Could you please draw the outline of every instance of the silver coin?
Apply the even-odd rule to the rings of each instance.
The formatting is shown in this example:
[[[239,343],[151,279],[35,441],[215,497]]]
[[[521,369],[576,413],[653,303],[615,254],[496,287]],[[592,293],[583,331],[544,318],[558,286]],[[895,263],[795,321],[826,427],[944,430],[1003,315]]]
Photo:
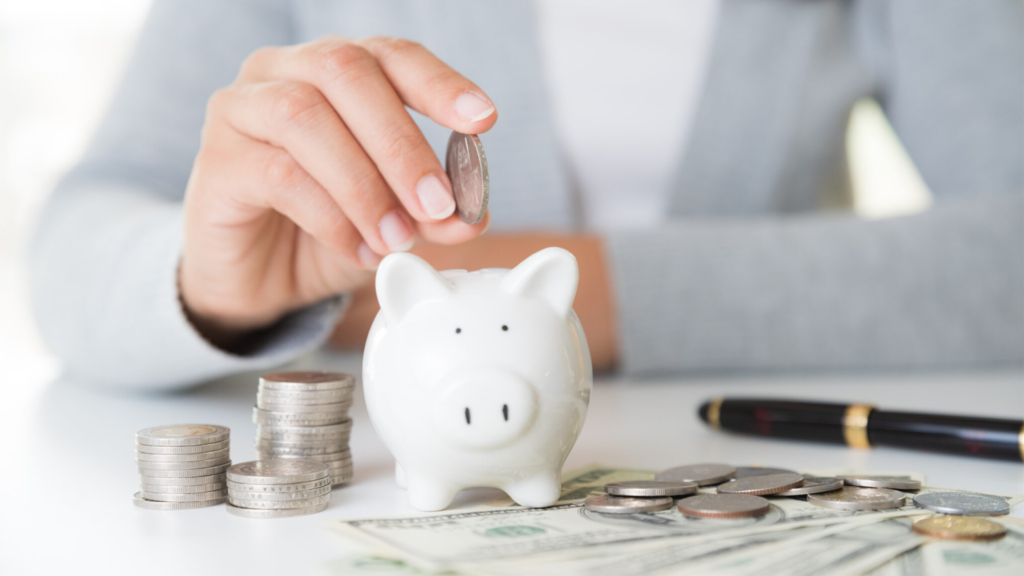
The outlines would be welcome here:
[[[298,500],[305,500],[325,495],[331,493],[331,486],[330,484],[321,487],[304,491],[286,492],[259,492],[228,490],[233,503],[237,500],[283,501]]]
[[[141,452],[136,452],[136,461],[143,462],[165,462],[174,463],[221,459],[229,456],[229,448],[225,448],[216,451],[191,454],[153,454]]]
[[[335,404],[346,404],[350,407],[353,401],[352,396],[333,396],[318,398],[301,398],[278,396],[262,392],[257,394],[257,406],[263,407],[272,406],[299,407],[322,406],[329,406]]]
[[[260,448],[271,450],[306,450],[327,449],[327,451],[334,449],[344,449],[348,447],[348,437],[342,437],[325,440],[283,441],[279,441],[256,437],[255,445]]]
[[[332,476],[332,486],[336,488],[336,487],[343,486],[347,484],[351,481],[353,477],[351,473],[341,476]]]
[[[341,422],[329,425],[313,426],[294,426],[276,425],[272,426],[258,425],[257,430],[258,436],[263,435],[288,435],[318,437],[332,437],[350,433],[352,428],[352,420],[349,418]]]
[[[478,136],[453,132],[449,138],[446,154],[446,171],[452,186],[458,216],[464,223],[473,224],[480,222],[487,210],[489,195],[489,170],[482,143]]]
[[[317,400],[324,400],[338,402],[351,400],[353,396],[354,386],[349,386],[341,388],[335,388],[319,390],[295,390],[289,389],[285,390],[268,388],[264,389],[262,386],[258,390],[258,396],[263,396],[269,399]]]
[[[943,514],[969,516],[996,516],[1009,514],[1010,508],[1008,502],[1000,498],[981,494],[954,492],[933,492],[914,496],[913,501],[915,505],[921,508],[932,510]]]
[[[304,459],[327,463],[332,462],[351,461],[351,456],[350,451],[346,450],[341,452],[322,454],[296,455],[292,454],[282,454],[257,451],[260,460],[279,459]]]
[[[343,388],[350,388],[354,386],[354,377],[348,374],[332,372],[314,371],[295,371],[291,372],[282,372],[264,375],[260,379],[259,390],[282,390],[305,391],[327,390]]]
[[[189,486],[169,486],[150,484],[141,484],[140,488],[144,494],[156,493],[157,494],[191,494],[207,492],[212,492],[227,489],[227,483],[223,481],[218,483],[212,483]]]
[[[150,454],[178,455],[207,453],[229,448],[230,440],[225,441],[193,446],[156,446],[140,444],[136,444],[136,452]]]
[[[761,476],[750,476],[722,484],[717,487],[717,493],[724,494],[770,495],[797,488],[803,485],[804,479],[802,475],[794,473],[786,473]]]
[[[164,502],[200,502],[221,499],[228,496],[228,491],[225,487],[224,489],[201,493],[194,493],[174,494],[155,492],[148,492],[144,490],[141,493],[143,499],[151,501]]]
[[[347,443],[334,443],[328,446],[318,447],[300,448],[276,446],[270,446],[260,443],[256,443],[256,451],[262,454],[298,457],[331,454],[345,452],[349,451]]]
[[[208,444],[228,440],[231,431],[223,426],[204,424],[181,424],[147,428],[136,433],[136,444],[160,446],[190,446]]]
[[[137,460],[136,462],[138,470],[185,470],[209,468],[229,462],[229,457],[226,455],[215,459],[180,462],[156,462]]]
[[[803,485],[797,488],[773,494],[773,496],[798,496],[817,493],[827,492],[841,489],[844,484],[841,479],[832,477],[805,477]]]
[[[150,478],[190,478],[211,476],[218,475],[226,471],[231,465],[230,460],[226,463],[208,468],[177,470],[143,469],[139,469],[140,474],[143,478],[143,483],[154,483],[146,480]]]
[[[254,406],[253,411],[253,423],[273,426],[277,425],[288,426],[317,426],[340,423],[347,419],[347,412],[329,413],[308,413],[298,414],[287,412],[263,410]]]
[[[192,487],[210,484],[218,484],[226,482],[226,474],[222,472],[217,474],[204,476],[190,477],[155,477],[143,475],[141,480],[144,486],[179,487]]]
[[[287,484],[314,481],[329,475],[329,466],[320,462],[304,459],[268,459],[258,461],[241,463],[231,467],[228,471],[227,476],[230,481],[249,484]]]
[[[678,509],[682,514],[693,517],[727,519],[754,517],[766,515],[770,509],[769,501],[759,496],[743,494],[699,494],[681,500],[678,505]]]
[[[232,505],[240,508],[257,509],[276,509],[301,508],[311,506],[315,506],[329,502],[331,493],[315,497],[299,500],[275,500],[247,499],[237,498],[229,494],[228,500]]]
[[[666,510],[672,507],[673,501],[672,497],[648,498],[635,498],[615,496],[604,494],[590,497],[585,500],[586,509],[596,512],[615,514],[632,514],[644,512],[653,512]]]
[[[698,484],[694,482],[674,482],[658,481],[636,480],[611,483],[605,485],[605,489],[608,494],[616,496],[649,498],[654,497],[675,497],[694,494],[698,491]]]
[[[873,488],[885,488],[899,490],[918,490],[923,486],[921,482],[908,477],[895,476],[853,475],[845,475],[839,477],[844,481],[844,485]]]
[[[335,416],[339,414],[347,414],[352,405],[352,401],[340,402],[325,404],[303,405],[296,404],[294,405],[286,403],[280,404],[262,401],[258,398],[257,407],[268,412],[280,412],[299,415],[318,415],[315,417],[328,417]]]
[[[695,482],[702,486],[717,484],[725,481],[735,476],[736,471],[735,467],[726,464],[708,463],[703,463],[676,467],[656,474],[656,480],[663,481],[688,482]]]
[[[206,507],[220,504],[227,501],[227,497],[197,502],[163,502],[147,500],[143,498],[141,492],[136,492],[133,498],[133,503],[136,507],[154,510],[182,510]]]
[[[274,493],[285,493],[306,491],[329,486],[331,482],[329,477],[325,477],[317,480],[290,484],[247,484],[228,480],[227,485],[230,490],[237,493],[269,494]]]
[[[318,505],[301,508],[281,509],[270,510],[264,509],[249,509],[241,508],[228,504],[226,508],[229,513],[233,515],[248,518],[281,518],[307,515],[321,512],[327,509],[329,502]]]
[[[736,468],[736,473],[735,478],[740,479],[748,477],[781,474],[796,474],[797,472],[793,470],[768,467],[740,466]]]
[[[271,427],[261,426],[257,426],[258,429],[256,437],[256,441],[261,441],[284,444],[302,444],[312,442],[311,446],[316,445],[339,442],[348,442],[350,438],[350,432],[346,432],[342,434],[320,435],[308,435],[287,433],[277,434],[273,432],[275,429]]]
[[[807,501],[814,505],[827,508],[845,510],[875,510],[899,508],[905,504],[906,495],[896,490],[877,488],[865,488],[845,486],[842,489],[823,493],[807,495]]]

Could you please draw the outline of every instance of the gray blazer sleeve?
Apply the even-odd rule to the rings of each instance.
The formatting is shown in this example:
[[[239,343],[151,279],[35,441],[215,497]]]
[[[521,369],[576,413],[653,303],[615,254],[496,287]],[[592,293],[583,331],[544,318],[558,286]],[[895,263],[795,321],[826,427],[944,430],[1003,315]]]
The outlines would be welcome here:
[[[287,361],[323,342],[329,334],[340,311],[340,299],[331,299],[289,316],[261,335],[247,355],[228,354],[207,343],[185,319],[178,297],[176,273],[180,253],[182,221],[181,202],[199,141],[207,99],[217,88],[230,84],[247,54],[260,46],[290,42],[290,18],[287,1],[207,2],[200,0],[157,0],[153,8],[123,82],[82,163],[61,180],[41,217],[33,248],[31,268],[35,314],[46,342],[63,359],[69,376],[107,386],[156,389],[180,386],[247,369],[261,369]]]
[[[881,83],[880,99],[892,123],[936,198],[935,206],[921,215],[868,222],[851,216],[811,214],[781,218],[678,221],[664,229],[615,233],[607,239],[617,297],[623,370],[634,374],[721,370],[866,369],[1022,365],[1024,358],[1024,34],[1019,2],[976,3],[895,1],[876,4],[869,42]]]

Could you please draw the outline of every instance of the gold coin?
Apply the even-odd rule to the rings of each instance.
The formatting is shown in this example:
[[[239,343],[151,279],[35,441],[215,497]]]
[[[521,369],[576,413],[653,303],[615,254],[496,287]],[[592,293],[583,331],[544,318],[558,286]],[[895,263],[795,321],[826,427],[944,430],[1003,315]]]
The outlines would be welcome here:
[[[1006,528],[1000,524],[991,520],[975,517],[947,515],[935,515],[914,522],[912,528],[917,533],[936,538],[952,540],[994,540],[1004,537],[1006,533]]]

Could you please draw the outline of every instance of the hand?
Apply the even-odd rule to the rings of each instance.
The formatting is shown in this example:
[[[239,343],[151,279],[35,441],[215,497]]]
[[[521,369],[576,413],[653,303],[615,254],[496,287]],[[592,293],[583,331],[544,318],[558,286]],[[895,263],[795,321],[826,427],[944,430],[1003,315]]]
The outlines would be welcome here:
[[[488,96],[417,43],[387,37],[353,41],[327,37],[304,45],[258,49],[245,61],[235,82],[210,98],[199,150],[188,185],[184,205],[184,242],[179,274],[180,292],[187,314],[200,331],[217,344],[228,345],[240,334],[269,325],[288,312],[366,283],[383,255],[409,249],[417,236],[431,242],[450,244],[470,240],[485,231],[489,220],[466,226],[453,213],[455,207],[450,183],[440,163],[404,106],[410,107],[451,129],[466,133],[483,133],[494,125],[497,114]]]

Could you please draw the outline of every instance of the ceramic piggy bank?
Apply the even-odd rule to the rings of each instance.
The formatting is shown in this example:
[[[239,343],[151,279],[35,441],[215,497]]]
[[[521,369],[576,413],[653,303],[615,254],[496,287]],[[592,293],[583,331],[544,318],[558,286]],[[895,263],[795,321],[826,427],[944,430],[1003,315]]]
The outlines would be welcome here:
[[[389,255],[380,264],[375,283],[381,309],[369,333],[363,362],[365,398],[373,426],[397,460],[396,477],[399,486],[407,488],[412,506],[429,512],[447,507],[462,488],[485,486],[501,488],[520,505],[534,507],[552,505],[560,496],[560,470],[584,423],[592,386],[592,367],[588,345],[572,305],[579,280],[576,258],[561,248],[548,248],[531,256],[514,269],[454,270],[438,272],[423,260],[406,252]]]

